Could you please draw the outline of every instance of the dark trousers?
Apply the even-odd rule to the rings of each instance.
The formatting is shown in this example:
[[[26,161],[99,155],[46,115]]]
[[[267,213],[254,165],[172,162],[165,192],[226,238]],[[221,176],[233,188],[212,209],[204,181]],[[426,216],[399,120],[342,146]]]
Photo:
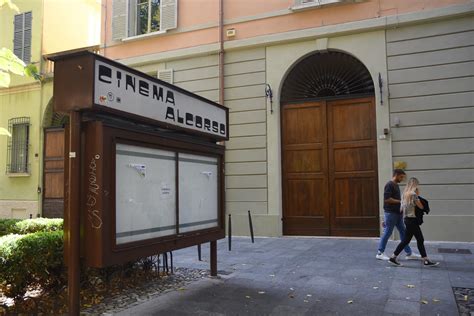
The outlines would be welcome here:
[[[419,224],[418,223],[416,218],[406,218],[404,219],[406,230],[404,238],[399,244],[394,252],[395,255],[398,256],[404,248],[406,246],[409,244],[414,235],[417,241],[417,246],[421,256],[426,257],[427,256],[426,251],[424,245],[424,238]]]

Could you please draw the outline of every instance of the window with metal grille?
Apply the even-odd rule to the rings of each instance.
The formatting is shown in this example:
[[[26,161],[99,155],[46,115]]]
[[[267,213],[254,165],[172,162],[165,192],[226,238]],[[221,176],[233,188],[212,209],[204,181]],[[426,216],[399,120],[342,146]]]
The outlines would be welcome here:
[[[359,60],[352,56],[341,52],[333,51],[329,51],[324,53],[319,52],[306,57],[298,63],[291,69],[284,82],[281,94],[281,101],[286,103],[304,100],[333,98],[337,97],[360,96],[373,95],[374,91],[374,87],[371,75],[367,69]]]
[[[29,64],[31,60],[31,49],[32,27],[32,12],[24,12],[26,13],[21,13],[14,16],[14,29],[13,50],[15,55],[21,59],[27,64]]]
[[[30,171],[29,163],[28,159],[29,139],[29,135],[30,121],[29,117],[17,117],[9,120],[8,128],[12,136],[9,140],[8,144],[7,153],[7,173],[29,173]]]

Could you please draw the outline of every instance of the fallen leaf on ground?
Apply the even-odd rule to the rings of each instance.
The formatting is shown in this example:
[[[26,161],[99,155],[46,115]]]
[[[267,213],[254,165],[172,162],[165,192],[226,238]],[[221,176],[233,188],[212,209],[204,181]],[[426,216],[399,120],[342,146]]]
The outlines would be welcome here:
[[[185,291],[187,289],[183,288],[180,288],[177,290],[181,291]]]
[[[348,304],[352,304],[353,302],[353,300],[348,300],[347,302]]]
[[[407,288],[415,288],[415,285],[409,284],[405,286],[407,286]]]
[[[275,275],[273,274],[271,274],[270,277],[275,277]]]
[[[437,303],[435,302],[440,302],[440,300],[438,299],[433,299],[433,302]]]
[[[308,297],[312,297],[312,295],[310,294],[305,295]]]
[[[289,298],[294,298],[295,296],[291,294],[290,293]]]
[[[249,296],[248,296],[244,296],[248,299],[252,298]]]
[[[290,288],[291,291],[294,291],[294,288]]]
[[[304,300],[305,304],[306,303],[310,302],[308,300]]]
[[[373,289],[378,289],[378,287],[376,286],[374,286]]]
[[[259,291],[258,294],[265,294],[265,291]]]
[[[468,295],[465,295],[464,297],[464,301],[468,301]]]
[[[424,304],[428,304],[428,301],[426,300],[421,300],[421,303]]]

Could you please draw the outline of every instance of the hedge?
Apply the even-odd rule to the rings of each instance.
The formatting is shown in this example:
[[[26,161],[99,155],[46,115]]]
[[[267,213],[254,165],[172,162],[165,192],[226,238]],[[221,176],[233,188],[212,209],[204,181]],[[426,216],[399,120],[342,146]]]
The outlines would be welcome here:
[[[12,233],[13,229],[13,226],[21,220],[17,219],[0,219],[0,236],[3,236]]]
[[[23,220],[11,219],[0,219],[0,237],[9,234],[22,234],[20,235],[31,233],[40,232],[59,231],[63,229],[63,219],[57,218],[50,219],[46,218],[38,218],[34,219],[27,219]]]
[[[12,234],[0,237],[0,289],[6,296],[13,297],[22,297],[30,287],[35,287],[40,286],[45,289],[57,287],[64,283],[63,242],[63,231],[50,231],[48,232],[38,232],[24,235]],[[25,227],[34,227],[26,225]]]

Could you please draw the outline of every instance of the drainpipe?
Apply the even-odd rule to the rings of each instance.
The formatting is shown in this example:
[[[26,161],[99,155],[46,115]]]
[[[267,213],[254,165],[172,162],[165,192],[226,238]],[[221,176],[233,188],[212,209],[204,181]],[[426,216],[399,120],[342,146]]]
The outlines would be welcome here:
[[[224,106],[224,41],[223,35],[224,13],[224,0],[219,0],[219,103]]]

